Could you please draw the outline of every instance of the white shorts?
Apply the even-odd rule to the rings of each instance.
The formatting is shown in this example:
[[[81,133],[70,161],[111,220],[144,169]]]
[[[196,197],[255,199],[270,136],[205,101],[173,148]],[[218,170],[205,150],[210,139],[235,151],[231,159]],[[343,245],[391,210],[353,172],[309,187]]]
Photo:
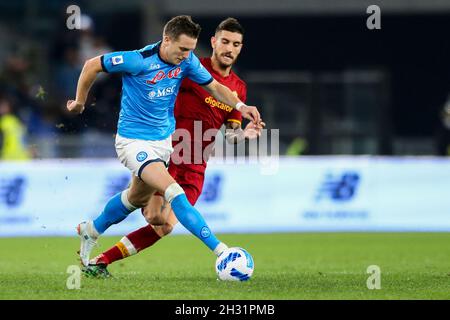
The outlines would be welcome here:
[[[150,163],[156,161],[163,161],[167,168],[170,157],[170,154],[173,152],[171,135],[164,140],[154,140],[156,141],[149,140],[129,139],[116,134],[115,146],[118,157],[122,164],[126,167],[136,176],[140,176],[141,170]]]

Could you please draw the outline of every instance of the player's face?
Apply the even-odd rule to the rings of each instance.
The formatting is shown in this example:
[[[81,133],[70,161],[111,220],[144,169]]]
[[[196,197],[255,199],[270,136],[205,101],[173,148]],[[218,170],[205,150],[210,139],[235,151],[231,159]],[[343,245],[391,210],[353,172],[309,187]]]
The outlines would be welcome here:
[[[243,42],[242,44],[243,36],[239,33],[227,31],[223,30],[218,32],[215,36],[211,38],[211,43],[213,50],[213,54],[219,63],[223,67],[229,67],[233,65],[239,55],[242,48]]]
[[[167,36],[165,36],[163,41],[165,42],[166,55],[168,62],[177,65],[179,64],[189,56],[190,52],[195,49],[198,40],[183,34],[178,37],[178,39],[174,40]]]

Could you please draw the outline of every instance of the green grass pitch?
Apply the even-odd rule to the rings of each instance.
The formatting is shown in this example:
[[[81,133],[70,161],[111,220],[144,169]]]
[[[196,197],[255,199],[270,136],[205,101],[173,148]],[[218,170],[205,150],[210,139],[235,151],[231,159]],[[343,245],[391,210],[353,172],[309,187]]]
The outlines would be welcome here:
[[[0,238],[0,299],[204,299],[269,299],[273,300],[288,299],[450,299],[450,233],[291,233],[287,234],[234,234],[220,235],[220,239],[231,245],[244,247],[253,255],[255,262],[255,271],[251,281],[240,283],[217,281],[214,270],[215,258],[203,244],[191,235],[174,235],[159,241],[155,246],[132,257],[115,263],[108,268],[114,277],[109,279],[93,279],[81,278],[81,288],[77,290],[68,290],[65,283],[70,275],[66,271],[69,265],[77,265],[78,237],[32,238]],[[369,276],[366,272],[369,265],[378,265],[381,270],[381,289],[369,290],[366,284]],[[121,237],[102,237],[95,253],[99,253],[116,242]]]

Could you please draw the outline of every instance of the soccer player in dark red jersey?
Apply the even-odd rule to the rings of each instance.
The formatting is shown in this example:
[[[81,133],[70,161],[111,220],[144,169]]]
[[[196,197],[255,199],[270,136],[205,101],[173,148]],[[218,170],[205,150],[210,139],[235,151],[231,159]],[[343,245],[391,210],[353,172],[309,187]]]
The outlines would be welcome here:
[[[224,123],[226,127],[225,139],[230,143],[238,143],[245,139],[255,139],[261,134],[261,130],[265,125],[262,121],[258,126],[251,122],[242,130],[241,125],[242,117],[240,112],[225,104],[218,101],[199,85],[189,79],[185,79],[182,84],[175,105],[176,131],[175,135],[183,129],[190,134],[190,141],[178,140],[174,138],[173,144],[174,150],[171,156],[168,171],[184,190],[189,202],[194,206],[202,191],[204,176],[211,147],[211,141],[203,140],[203,133],[211,129],[218,131]],[[152,245],[164,236],[168,235],[178,221],[170,206],[161,194],[155,193],[142,212],[149,224],[123,237],[116,245],[92,259],[87,267],[83,270],[86,275],[97,277],[108,277],[109,273],[106,267],[113,262],[135,254]],[[218,82],[226,86],[237,95],[239,99],[245,103],[247,93],[246,84],[231,69],[241,51],[243,44],[243,28],[235,18],[227,18],[219,24],[214,35],[211,39],[211,45],[213,50],[211,58],[200,58],[202,64]],[[195,137],[195,126],[201,126],[201,137]]]

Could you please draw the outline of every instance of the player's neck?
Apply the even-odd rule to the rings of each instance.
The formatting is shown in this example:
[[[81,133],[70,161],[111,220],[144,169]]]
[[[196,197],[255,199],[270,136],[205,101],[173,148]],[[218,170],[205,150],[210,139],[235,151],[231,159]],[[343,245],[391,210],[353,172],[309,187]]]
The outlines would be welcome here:
[[[161,44],[159,48],[159,57],[162,61],[166,63],[171,64],[173,64],[168,61],[168,58],[162,44]]]
[[[211,63],[212,69],[218,73],[223,77],[227,77],[230,74],[232,66],[226,67],[227,68],[222,68],[218,62],[214,57],[211,57]]]

